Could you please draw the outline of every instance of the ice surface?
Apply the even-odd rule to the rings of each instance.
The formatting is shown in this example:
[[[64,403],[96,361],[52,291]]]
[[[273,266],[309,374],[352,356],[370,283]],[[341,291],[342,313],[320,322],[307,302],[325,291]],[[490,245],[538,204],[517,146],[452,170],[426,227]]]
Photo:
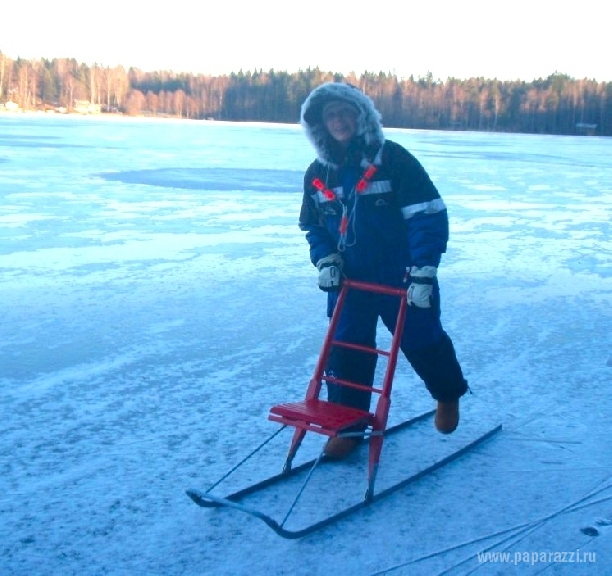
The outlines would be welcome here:
[[[300,541],[282,541],[259,521],[230,510],[201,510],[185,496],[186,487],[206,488],[277,428],[266,419],[270,405],[301,398],[314,366],[326,325],[324,296],[317,288],[304,237],[297,227],[302,174],[313,154],[298,126],[5,115],[0,116],[0,439],[0,573],[13,575],[102,574],[225,575],[524,574],[609,574],[612,569],[611,341],[612,263],[612,143],[610,139],[387,130],[387,136],[409,147],[427,168],[450,209],[451,241],[440,271],[445,327],[453,338],[473,392],[463,403],[463,427],[456,437],[441,437],[430,427],[419,427],[404,450],[390,444],[382,459],[381,478],[400,478],[404,471],[484,423],[503,423],[504,431],[472,453],[352,517]],[[402,360],[396,378],[391,424],[433,407],[424,389]],[[478,552],[543,553],[579,551],[596,553],[596,562],[478,563]],[[254,477],[279,473],[288,444],[282,439],[252,464]],[[341,488],[332,479],[314,488],[322,501]],[[315,455],[323,441],[317,437],[307,440],[301,458]],[[355,482],[364,481],[356,465]]]

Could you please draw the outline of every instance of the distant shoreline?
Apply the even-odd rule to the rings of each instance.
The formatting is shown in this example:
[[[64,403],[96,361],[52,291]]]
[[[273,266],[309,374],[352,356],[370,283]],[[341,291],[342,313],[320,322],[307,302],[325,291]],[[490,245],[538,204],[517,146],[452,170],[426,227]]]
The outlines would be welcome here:
[[[111,113],[86,114],[75,112],[58,112],[54,111],[30,110],[25,111],[21,110],[18,111],[0,110],[0,116],[13,117],[20,117],[24,116],[31,117],[43,117],[47,118],[58,117],[87,119],[144,119],[167,120],[192,121],[205,122],[215,122],[218,120],[206,119],[180,118],[180,117],[165,115],[152,116],[143,114],[139,115],[132,115],[117,113]]]
[[[264,121],[247,121],[183,118],[171,116],[132,115],[113,113],[90,114],[46,112],[40,111],[21,111],[17,112],[0,110],[0,118],[26,118],[47,119],[58,118],[70,120],[103,121],[119,122],[124,121],[151,121],[185,123],[201,123],[211,125],[252,125],[256,126],[269,125],[292,128],[301,128],[299,122],[292,123],[288,123]]]
[[[172,116],[133,115],[114,113],[84,114],[76,112],[65,113],[37,111],[12,111],[0,110],[0,120],[4,118],[14,118],[43,119],[60,118],[69,121],[75,121],[79,120],[95,122],[99,121],[106,122],[157,122],[212,125],[227,126],[271,126],[279,128],[296,129],[302,129],[299,122],[292,123],[265,121],[251,121],[184,118]],[[610,136],[595,134],[541,134],[525,132],[471,130],[465,129],[417,128],[403,128],[387,126],[383,128],[390,133],[397,132],[437,132],[459,134],[466,134],[473,133],[495,135],[513,135],[582,138],[586,137],[593,138],[602,138],[609,139]]]

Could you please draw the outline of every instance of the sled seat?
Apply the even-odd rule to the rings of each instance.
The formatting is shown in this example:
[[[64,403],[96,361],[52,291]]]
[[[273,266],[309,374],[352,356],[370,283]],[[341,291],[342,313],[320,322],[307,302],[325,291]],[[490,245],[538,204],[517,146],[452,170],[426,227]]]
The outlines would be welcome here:
[[[369,412],[317,399],[310,399],[305,401],[286,403],[273,406],[270,410],[269,420],[292,426],[302,430],[308,430],[331,436],[335,436],[343,430],[353,426],[359,425],[364,427],[368,426],[375,416]]]

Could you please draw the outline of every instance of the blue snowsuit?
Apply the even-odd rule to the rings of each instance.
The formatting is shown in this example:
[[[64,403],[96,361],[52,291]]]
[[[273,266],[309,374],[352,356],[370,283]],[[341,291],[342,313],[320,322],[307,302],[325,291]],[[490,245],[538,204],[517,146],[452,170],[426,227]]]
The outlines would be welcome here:
[[[438,266],[448,240],[448,220],[446,207],[430,178],[416,158],[400,145],[384,138],[379,114],[371,100],[360,91],[347,84],[328,83],[314,90],[302,106],[302,124],[318,155],[305,173],[304,192],[299,224],[310,246],[310,257],[313,264],[332,253],[340,253],[344,262],[343,273],[347,278],[400,287],[406,283],[406,270],[413,266]],[[439,287],[434,278],[432,308],[420,308],[409,306],[401,342],[401,349],[434,398],[446,402],[455,400],[467,392],[467,385],[456,357],[452,342],[441,325]],[[353,290],[348,293],[334,339],[375,347],[378,317],[391,332],[394,328],[400,301],[395,297]],[[350,102],[358,111],[357,132],[347,152],[340,152],[322,122],[322,107],[331,100]],[[326,371],[342,379],[372,385],[377,356],[344,348],[334,348]],[[329,401],[369,410],[370,394],[350,388],[330,384],[328,388]],[[328,292],[328,316],[333,312],[337,292]],[[340,226],[343,214],[347,225],[344,231]]]

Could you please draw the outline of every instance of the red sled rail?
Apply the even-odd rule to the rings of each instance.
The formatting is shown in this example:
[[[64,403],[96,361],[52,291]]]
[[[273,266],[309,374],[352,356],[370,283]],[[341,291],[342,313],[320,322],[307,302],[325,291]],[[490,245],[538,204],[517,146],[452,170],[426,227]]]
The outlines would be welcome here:
[[[374,494],[374,486],[379,464],[390,407],[393,382],[407,310],[407,286],[396,287],[366,282],[344,279],[314,372],[309,382],[304,400],[276,405],[270,409],[269,419],[287,426],[293,426],[295,430],[285,464],[285,470],[291,469],[293,459],[308,430],[329,437],[341,436],[351,429],[370,429],[367,499],[371,499]],[[337,340],[335,336],[342,311],[351,291],[358,291],[398,298],[397,316],[389,351],[346,341]],[[326,369],[331,352],[334,347],[347,348],[366,354],[386,357],[387,363],[381,386],[365,386],[359,383],[336,378],[326,373]],[[372,392],[377,398],[374,411],[370,412],[328,402],[319,398],[323,382],[333,383],[342,386]]]

